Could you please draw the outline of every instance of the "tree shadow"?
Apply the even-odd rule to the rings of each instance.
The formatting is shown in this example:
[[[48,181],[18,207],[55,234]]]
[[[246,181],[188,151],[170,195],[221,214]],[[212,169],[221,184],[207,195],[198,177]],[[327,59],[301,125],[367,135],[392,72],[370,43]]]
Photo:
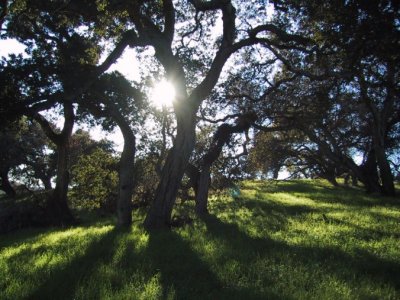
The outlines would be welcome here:
[[[245,288],[238,289],[227,286],[210,270],[206,262],[202,261],[199,257],[193,250],[188,242],[184,241],[176,232],[150,232],[150,236],[148,245],[147,252],[155,268],[154,272],[159,272],[161,276],[161,280],[163,287],[163,299],[167,299],[172,292],[177,299],[263,299],[267,296],[272,298],[276,298],[275,294],[268,295],[259,293],[253,290]]]
[[[112,259],[115,247],[122,236],[128,234],[130,230],[124,229],[120,229],[114,228],[100,237],[89,245],[85,251],[84,254],[73,258],[68,264],[59,266],[53,269],[46,280],[36,287],[35,291],[29,296],[29,299],[73,299],[75,293],[83,278],[89,277],[100,263],[108,262]]]
[[[295,180],[296,181],[287,181],[268,183],[261,183],[255,188],[257,192],[266,194],[281,193],[288,193],[299,196],[303,196],[312,200],[318,203],[335,204],[341,204],[360,207],[371,207],[376,205],[385,204],[400,205],[390,198],[377,195],[375,196],[369,195],[364,191],[356,187],[344,186],[342,185],[337,187],[325,185],[316,181],[308,182]]]
[[[249,225],[260,230],[264,230],[275,231],[284,229],[291,217],[295,217],[300,218],[310,213],[321,213],[325,211],[323,210],[304,205],[287,205],[266,199],[262,200],[256,197],[256,201],[252,198],[246,198],[238,197],[228,205],[224,202],[220,201],[213,204],[210,210],[217,215],[222,213],[233,220],[235,220],[243,225]],[[244,209],[252,216],[246,216],[242,219],[240,219],[240,212]]]
[[[208,234],[213,237],[229,244],[232,249],[240,249],[244,247],[251,249],[255,256],[264,257],[279,257],[279,253],[284,253],[286,258],[289,257],[295,258],[291,261],[283,261],[282,264],[289,264],[293,263],[304,266],[306,270],[310,266],[320,266],[323,270],[324,274],[340,278],[345,282],[360,278],[367,276],[372,282],[380,282],[382,286],[386,284],[390,284],[398,290],[400,289],[400,281],[399,276],[400,264],[377,257],[358,247],[355,252],[351,255],[338,248],[328,247],[321,246],[321,247],[297,245],[290,245],[286,243],[268,238],[254,238],[241,231],[237,224],[225,223],[213,215],[209,215],[202,219],[206,226]],[[239,251],[234,254],[234,258],[245,265],[250,263],[248,254],[243,254]],[[270,285],[275,279],[268,274],[263,277],[266,286]],[[281,294],[278,298],[286,299],[291,298],[291,295]],[[311,273],[303,276],[313,277],[315,275]]]

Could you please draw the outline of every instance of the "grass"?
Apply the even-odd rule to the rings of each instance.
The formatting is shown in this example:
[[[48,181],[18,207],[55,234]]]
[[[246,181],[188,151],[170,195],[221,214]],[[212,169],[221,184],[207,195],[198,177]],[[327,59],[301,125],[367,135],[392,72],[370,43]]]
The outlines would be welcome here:
[[[30,229],[0,236],[0,299],[361,299],[400,299],[400,206],[383,198],[366,196],[361,190],[347,188],[333,188],[323,181],[254,182],[242,182],[240,197],[218,196],[210,200],[210,216],[184,227],[166,231],[146,233],[140,225],[145,214],[141,211],[134,211],[134,225],[128,230],[118,230],[113,227],[113,220],[92,220],[83,226],[64,229]],[[193,203],[187,202],[177,208],[175,213],[191,214]]]

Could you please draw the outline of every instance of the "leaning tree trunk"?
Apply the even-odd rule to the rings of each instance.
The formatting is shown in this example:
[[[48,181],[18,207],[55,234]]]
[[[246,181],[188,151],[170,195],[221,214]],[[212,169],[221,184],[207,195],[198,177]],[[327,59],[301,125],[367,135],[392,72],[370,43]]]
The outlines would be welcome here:
[[[11,198],[15,198],[16,194],[16,193],[9,180],[8,175],[8,170],[2,170],[0,173],[1,181],[1,185],[2,189],[6,194],[7,196]]]
[[[225,144],[227,144],[231,138],[232,134],[236,133],[245,132],[248,138],[247,132],[250,127],[257,119],[257,115],[253,112],[247,112],[238,117],[235,125],[225,124],[221,124],[216,131],[209,149],[202,159],[200,176],[199,178],[196,196],[196,200],[195,211],[197,215],[202,216],[208,214],[208,210],[207,206],[208,202],[208,195],[210,184],[210,177],[211,167],[218,158]]]
[[[119,192],[117,202],[117,226],[122,227],[130,226],[132,223],[132,197],[134,186],[134,175],[135,143],[135,137],[127,122],[122,117],[115,118],[117,123],[120,128],[124,138],[124,145],[119,164]]]
[[[210,176],[211,164],[206,164],[208,165],[204,165],[200,174],[196,196],[195,206],[195,210],[196,214],[200,216],[208,214],[208,210],[207,206],[208,202],[208,195],[210,184]]]
[[[173,207],[181,181],[187,166],[195,144],[195,111],[191,111],[187,113],[181,113],[177,118],[177,133],[173,148],[168,153],[161,175],[159,184],[157,188],[156,195],[144,222],[145,229],[155,229],[166,228],[170,226],[171,216]]]
[[[395,196],[395,192],[394,179],[391,171],[389,162],[388,162],[387,158],[383,144],[384,144],[384,139],[383,134],[379,134],[376,128],[374,136],[374,147],[376,159],[377,164],[379,168],[379,172],[382,185],[382,193],[387,196]]]

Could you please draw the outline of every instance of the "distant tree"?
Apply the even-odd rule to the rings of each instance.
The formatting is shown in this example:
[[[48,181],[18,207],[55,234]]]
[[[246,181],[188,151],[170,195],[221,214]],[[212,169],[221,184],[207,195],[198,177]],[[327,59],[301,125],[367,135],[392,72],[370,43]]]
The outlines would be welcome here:
[[[109,152],[97,147],[90,152],[79,156],[76,164],[72,166],[71,173],[72,180],[71,181],[72,188],[69,193],[69,199],[74,207],[90,209],[101,209],[108,212],[114,212],[116,208],[117,195],[116,194],[118,182],[118,176],[117,169],[118,159]]]
[[[23,146],[21,143],[21,129],[23,125],[22,121],[16,121],[5,127],[1,127],[0,134],[0,167],[1,185],[1,189],[10,197],[15,197],[16,193],[10,182],[9,177],[9,173],[13,167],[20,165],[23,160],[24,155]]]
[[[56,173],[56,156],[54,151],[55,146],[47,137],[40,126],[36,121],[24,117],[21,119],[24,123],[19,144],[23,145],[23,158],[20,163],[20,165],[12,170],[12,175],[29,187],[36,189],[39,187],[38,181],[40,181],[45,190],[52,190],[52,179]]]
[[[250,149],[248,163],[247,167],[249,172],[251,172],[253,176],[264,178],[269,177],[277,180],[279,173],[283,167],[288,167],[291,165],[290,161],[295,155],[296,149],[303,140],[304,142],[304,136],[298,131],[294,130],[276,131],[272,132],[260,131],[254,136],[254,147]]]
[[[393,132],[393,128],[398,128],[400,103],[399,93],[400,57],[398,50],[398,44],[400,37],[397,24],[400,17],[399,7],[397,1],[382,1],[378,0],[365,2],[337,0],[323,3],[316,1],[288,1],[282,4],[283,8],[279,10],[277,19],[282,21],[289,17],[296,21],[296,32],[313,36],[321,47],[321,51],[318,56],[310,55],[305,57],[292,52],[292,56],[281,56],[281,61],[291,72],[300,73],[314,79],[335,81],[342,90],[351,91],[354,96],[350,101],[354,101],[353,108],[359,108],[351,112],[356,115],[362,121],[362,125],[367,124],[368,132],[381,184],[380,188],[383,194],[393,196],[395,192],[388,156],[389,148],[388,135]],[[298,72],[302,64],[304,72]]]
[[[56,186],[47,206],[48,214],[53,216],[53,223],[63,224],[71,222],[73,218],[67,204],[67,195],[69,179],[68,170],[68,148],[75,117],[74,104],[79,96],[118,58],[127,45],[126,41],[121,42],[109,55],[103,63],[98,65],[100,54],[103,48],[99,44],[102,37],[96,34],[91,35],[81,29],[87,26],[97,18],[97,3],[77,1],[69,2],[67,6],[63,1],[48,2],[28,1],[13,1],[8,6],[7,13],[4,17],[4,28],[1,38],[14,38],[27,46],[26,57],[12,55],[2,61],[0,67],[1,77],[5,79],[2,83],[0,95],[0,114],[2,122],[6,122],[23,114],[34,117],[41,125],[50,139],[54,142],[57,148],[57,171]],[[62,106],[65,122],[61,132],[54,131],[54,126],[38,112],[57,106]],[[97,29],[102,30],[99,23]]]

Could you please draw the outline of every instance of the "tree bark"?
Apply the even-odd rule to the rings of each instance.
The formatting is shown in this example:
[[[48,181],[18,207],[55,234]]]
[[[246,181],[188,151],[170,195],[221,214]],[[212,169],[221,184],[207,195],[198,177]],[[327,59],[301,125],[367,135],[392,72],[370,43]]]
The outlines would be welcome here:
[[[384,138],[383,133],[379,134],[379,130],[375,128],[374,140],[373,138],[374,143],[374,147],[376,159],[379,169],[380,178],[382,183],[382,193],[386,196],[395,196],[395,192],[394,179],[391,171],[389,162],[388,162],[384,147]]]
[[[173,207],[180,184],[188,163],[195,144],[195,126],[196,122],[195,117],[195,111],[193,110],[186,113],[180,112],[177,118],[177,134],[173,148],[170,150],[166,159],[161,175],[160,181],[157,189],[155,198],[152,204],[144,222],[145,229],[158,229],[170,227],[171,216]]]
[[[124,138],[124,145],[119,164],[119,192],[117,202],[117,226],[122,227],[126,227],[132,225],[132,196],[134,188],[134,169],[135,151],[136,147],[135,143],[135,137],[129,125],[122,116],[115,118],[117,123],[120,128]]]
[[[56,183],[55,188],[51,196],[49,197],[46,208],[51,222],[56,225],[62,225],[74,223],[74,218],[68,206],[68,197],[69,173],[68,169],[69,165],[69,142],[72,134],[75,116],[74,115],[73,107],[72,103],[63,102],[64,110],[64,125],[62,131],[58,134],[54,132],[51,125],[44,117],[39,114],[34,115],[35,120],[39,123],[47,136],[56,144],[57,150],[57,162]]]
[[[61,142],[57,144],[57,164],[56,183],[55,188],[48,202],[49,217],[54,224],[63,225],[72,223],[74,219],[70,210],[68,206],[68,197],[69,173],[68,169],[69,155],[69,137],[64,137]]]
[[[210,175],[211,167],[218,158],[225,144],[229,143],[232,134],[236,133],[245,132],[247,138],[247,132],[251,125],[255,122],[257,118],[256,114],[252,112],[248,112],[237,117],[235,125],[225,124],[220,125],[215,133],[209,149],[202,159],[201,168],[197,189],[195,210],[196,214],[200,216],[208,214],[208,210],[207,206],[208,202],[208,195],[210,184]]]
[[[52,188],[51,182],[51,178],[49,177],[43,177],[45,176],[41,177],[40,179],[42,182],[46,191],[51,190]]]
[[[367,193],[381,193],[381,187],[380,187],[376,170],[376,164],[374,158],[373,151],[368,154],[367,160],[364,165],[359,166],[352,160],[348,158],[344,161],[345,165],[351,170],[354,177],[360,180],[363,184],[365,188]]]
[[[16,194],[16,193],[9,180],[8,175],[8,170],[3,170],[0,172],[1,182],[1,189],[5,192],[7,196],[11,198],[15,198]]]
[[[395,72],[393,62],[388,62],[387,67],[388,72],[385,79],[388,84],[386,87],[387,95],[384,100],[382,108],[376,106],[368,94],[368,85],[364,74],[360,74],[358,77],[360,86],[360,91],[362,99],[372,115],[371,123],[372,127],[372,135],[373,147],[375,152],[377,164],[379,168],[380,177],[382,184],[381,193],[387,196],[395,196],[395,191],[393,175],[385,152],[385,136],[387,132],[389,118],[394,108],[395,90]]]
[[[200,176],[198,184],[198,191],[196,195],[195,210],[196,214],[200,216],[206,215],[208,214],[208,210],[207,206],[208,202],[208,195],[210,184],[210,173],[211,165],[207,165],[203,166]]]

